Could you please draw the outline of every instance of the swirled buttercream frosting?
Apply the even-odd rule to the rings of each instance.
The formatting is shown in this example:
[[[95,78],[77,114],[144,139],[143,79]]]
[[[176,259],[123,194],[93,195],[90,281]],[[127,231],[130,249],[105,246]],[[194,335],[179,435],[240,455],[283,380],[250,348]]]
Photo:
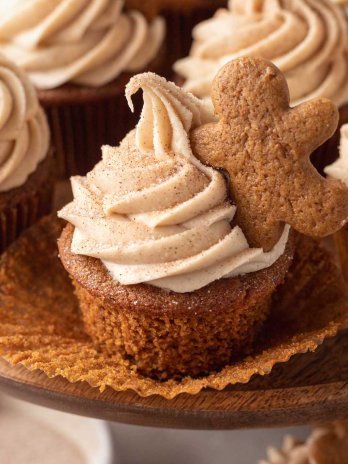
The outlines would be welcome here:
[[[302,442],[298,441],[291,436],[287,436],[284,441],[283,448],[279,450],[272,447],[268,449],[268,456],[267,460],[260,461],[260,464],[346,464],[348,453],[348,422],[335,422],[326,426],[316,428],[311,434],[306,442]]]
[[[10,6],[8,0],[0,0],[0,51],[13,60],[27,72],[35,86],[40,89],[50,89],[58,87],[68,82],[87,86],[96,87],[109,83],[123,72],[138,72],[154,59],[162,43],[165,32],[165,26],[162,18],[155,18],[150,24],[138,11],[123,12],[123,0],[12,0]]]
[[[45,114],[40,106],[34,89],[28,77],[17,66],[0,54],[0,193],[24,185],[30,174],[34,172],[37,166],[46,156],[49,148],[49,131]]]
[[[175,71],[186,80],[184,88],[202,98],[209,97],[212,81],[220,68],[227,62],[243,55],[256,56],[272,61],[286,76],[289,87],[292,105],[317,97],[328,97],[338,105],[348,102],[348,66],[347,49],[348,37],[346,20],[341,10],[329,0],[230,0],[229,9],[219,9],[214,17],[197,25],[193,32],[194,42],[189,56],[177,62],[174,66]]]
[[[181,293],[189,292],[199,289],[218,279],[232,277],[269,267],[283,254],[287,241],[289,230],[287,225],[280,240],[271,251],[266,253],[261,249],[250,248],[242,231],[238,226],[230,226],[237,208],[229,200],[224,176],[216,170],[201,163],[192,152],[189,135],[191,130],[215,119],[204,102],[155,74],[145,73],[131,79],[126,89],[127,98],[132,109],[131,96],[142,88],[144,104],[140,120],[135,131],[130,132],[117,148],[104,146],[102,161],[85,177],[72,177],[74,200],[58,214],[75,226],[71,252],[101,259],[115,280],[124,285],[144,283]]]
[[[343,181],[348,187],[348,124],[346,124],[341,127],[340,145],[339,152],[339,157],[334,163],[330,165],[325,168],[325,173],[331,177]]]

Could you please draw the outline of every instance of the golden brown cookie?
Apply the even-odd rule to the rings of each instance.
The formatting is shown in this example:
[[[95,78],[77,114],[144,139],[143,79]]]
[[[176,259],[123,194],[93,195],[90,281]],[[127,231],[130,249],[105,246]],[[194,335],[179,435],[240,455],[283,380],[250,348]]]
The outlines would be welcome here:
[[[311,164],[309,155],[335,132],[338,120],[338,111],[334,104],[326,99],[316,99],[293,108],[289,108],[289,93],[286,81],[281,72],[270,62],[256,58],[245,57],[233,61],[224,66],[215,79],[212,88],[212,99],[219,122],[205,125],[193,130],[191,137],[192,145],[196,156],[206,164],[224,169],[229,173],[232,197],[238,206],[236,218],[252,246],[262,247],[266,250],[271,249],[279,239],[285,222],[299,232],[312,237],[324,237],[340,229],[348,217],[348,190],[341,182],[324,179]]]

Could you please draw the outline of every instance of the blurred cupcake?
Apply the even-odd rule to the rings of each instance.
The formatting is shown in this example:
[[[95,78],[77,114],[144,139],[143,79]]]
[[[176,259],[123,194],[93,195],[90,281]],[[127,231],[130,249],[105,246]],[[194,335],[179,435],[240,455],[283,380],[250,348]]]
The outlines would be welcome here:
[[[340,157],[333,163],[325,168],[325,173],[330,177],[334,179],[338,179],[345,183],[348,187],[348,124],[341,127],[340,150]],[[346,280],[348,280],[348,223],[342,229],[335,234],[336,243],[340,258],[341,258],[342,268]]]
[[[161,13],[166,20],[167,26],[167,37],[168,41],[166,50],[169,66],[166,74],[170,75],[172,63],[181,57],[186,56],[189,51],[192,41],[192,28],[200,22],[211,17],[218,8],[226,5],[227,0],[129,0],[125,0],[126,7],[141,11],[150,19]]]
[[[124,104],[124,86],[134,72],[151,68],[161,71],[161,49],[165,33],[164,21],[158,17],[149,23],[140,12],[134,11],[123,13],[123,0],[62,0],[56,1],[16,0],[9,6],[8,2],[0,2],[0,51],[13,60],[26,71],[39,94],[39,99],[47,112],[61,174],[86,173],[98,160],[98,151],[102,143],[117,143],[134,124]]]
[[[206,103],[153,73],[145,73],[132,78],[125,91],[131,108],[131,97],[141,88],[143,92],[144,106],[137,129],[129,133],[118,147],[104,146],[102,161],[85,177],[72,177],[74,200],[60,211],[59,216],[69,222],[59,241],[59,254],[74,283],[87,331],[95,342],[110,355],[117,352],[133,362],[140,373],[162,379],[179,375],[202,375],[219,369],[241,355],[249,353],[270,312],[272,296],[287,274],[294,252],[294,238],[288,225],[278,221],[272,230],[276,234],[264,235],[255,225],[247,231],[248,202],[252,201],[252,193],[248,190],[246,197],[238,196],[237,206],[232,202],[234,182],[230,187],[221,171],[202,163],[193,152],[193,136],[195,147],[201,142],[206,147],[205,131],[215,127],[215,118]],[[311,168],[307,189],[310,195],[312,180],[321,191],[316,197],[318,204],[329,183]],[[339,205],[337,200],[338,226],[329,219],[323,221],[336,231],[341,222],[341,213],[348,217],[348,205]],[[335,198],[348,197],[347,191],[337,181],[330,192]],[[254,71],[269,66],[262,61],[248,64]],[[259,209],[266,209],[268,202],[266,194],[261,205],[259,196],[256,202]],[[313,221],[317,219],[315,208],[309,213],[311,229],[314,233]],[[220,91],[220,83],[225,77],[223,73],[216,78],[216,90]],[[249,176],[246,164],[240,171],[241,176]],[[244,70],[245,63],[241,60],[234,66]],[[274,176],[271,169],[268,176],[273,187]],[[277,76],[286,94],[285,81]],[[261,150],[254,156],[263,158]],[[225,73],[234,74],[229,66]],[[279,168],[275,174],[279,179]]]
[[[262,460],[259,464],[346,464],[348,455],[348,422],[338,421],[331,424],[325,425],[315,428],[306,442],[299,441],[290,436],[285,437],[283,447],[279,450],[272,447],[268,449],[268,455],[266,460]]]
[[[50,212],[52,196],[53,182],[52,158],[49,154],[49,131],[46,117],[38,102],[37,96],[33,87],[25,73],[4,57],[0,55],[0,99],[1,103],[0,114],[0,250],[2,251],[24,230],[42,216]]]
[[[189,56],[175,63],[174,68],[176,72],[183,80],[184,88],[201,98],[209,98],[212,80],[221,66],[231,60],[244,55],[257,56],[270,60],[285,74],[289,87],[292,106],[316,97],[328,97],[340,108],[340,125],[348,121],[348,60],[347,49],[348,37],[346,21],[341,10],[329,0],[231,0],[228,9],[220,9],[210,20],[200,23],[193,31],[194,42]],[[338,133],[312,156],[317,167],[321,169],[337,158]]]

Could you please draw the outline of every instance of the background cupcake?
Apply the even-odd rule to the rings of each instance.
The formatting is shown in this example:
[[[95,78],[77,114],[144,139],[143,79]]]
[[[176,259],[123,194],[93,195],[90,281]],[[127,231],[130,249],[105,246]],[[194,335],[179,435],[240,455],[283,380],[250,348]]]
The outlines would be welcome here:
[[[325,171],[328,176],[334,179],[338,179],[345,183],[348,187],[348,124],[341,127],[340,150],[340,156],[333,164],[326,167]],[[335,234],[336,245],[341,259],[342,267],[345,278],[348,280],[348,223],[342,229]]]
[[[137,11],[123,12],[123,0],[62,0],[56,1],[18,0],[9,4],[5,1],[0,2],[0,51],[13,60],[27,72],[32,82],[39,91],[39,99],[47,112],[59,165],[59,171],[67,175],[86,172],[95,164],[101,143],[117,143],[133,125],[124,103],[124,86],[132,73],[148,68],[160,69],[160,53],[165,33],[164,20],[156,18],[149,22]]]
[[[38,102],[37,96],[33,87],[25,73],[4,57],[0,55],[0,99],[1,103],[0,112],[0,250],[3,251],[24,229],[33,224],[36,220],[50,211],[53,185],[52,158],[49,154],[49,130],[45,115]]]
[[[340,9],[329,0],[260,0],[234,0],[229,3],[228,9],[220,9],[211,19],[200,24],[193,31],[194,42],[188,57],[178,61],[174,67],[177,74],[183,78],[184,88],[201,98],[209,98],[212,80],[220,67],[227,62],[242,55],[258,56],[272,61],[286,76],[289,87],[292,106],[307,100],[318,97],[328,97],[340,107],[340,125],[348,119],[348,60],[347,49],[348,37],[346,20]],[[321,168],[337,157],[338,133],[330,141],[317,151],[313,158],[317,166]]]
[[[166,20],[167,26],[167,46],[168,62],[169,66],[166,72],[170,75],[172,65],[174,61],[186,55],[189,51],[190,46],[192,42],[192,28],[198,23],[212,16],[215,12],[217,8],[226,6],[228,0],[129,0],[125,0],[126,7],[138,9],[144,13],[148,18],[152,18],[159,14],[163,15]]]

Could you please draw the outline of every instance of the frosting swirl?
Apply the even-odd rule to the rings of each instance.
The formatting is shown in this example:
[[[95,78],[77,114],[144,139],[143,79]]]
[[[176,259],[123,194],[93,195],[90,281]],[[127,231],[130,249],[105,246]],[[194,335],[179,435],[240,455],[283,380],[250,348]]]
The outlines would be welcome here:
[[[103,160],[85,177],[72,177],[74,200],[58,214],[75,226],[72,247],[72,252],[101,259],[115,280],[124,285],[144,283],[181,293],[194,291],[216,280],[259,270],[271,266],[284,251],[287,242],[289,227],[285,227],[284,233],[275,248],[267,253],[260,249],[250,249],[241,228],[230,226],[237,207],[228,201],[227,187],[223,175],[215,169],[203,165],[192,153],[189,134],[192,129],[215,119],[203,102],[155,74],[145,73],[132,78],[127,87],[126,93],[129,104],[132,109],[131,96],[142,87],[144,103],[140,121],[135,131],[129,132],[118,148],[103,146]]]
[[[327,463],[344,464],[347,462],[348,448],[348,422],[335,422],[331,425],[316,428],[305,443],[297,441],[292,436],[287,436],[284,441],[283,448],[279,450],[273,447],[268,450],[268,459],[260,462],[260,464],[320,464]]]
[[[292,104],[297,105],[303,101],[317,97],[328,97],[338,105],[348,102],[348,67],[347,44],[348,38],[346,21],[342,12],[329,0],[231,0],[228,9],[220,9],[214,17],[197,25],[193,32],[194,42],[189,56],[177,62],[174,66],[175,71],[186,79],[184,88],[202,98],[210,96],[211,83],[217,72],[226,62],[244,55],[256,56],[271,60],[285,75],[288,82]]]
[[[165,32],[164,20],[156,18],[149,24],[141,13],[134,11],[122,13],[123,0],[13,0],[10,8],[7,0],[0,0],[0,51],[13,60],[27,72],[36,87],[42,89],[55,88],[69,82],[94,87],[101,86],[113,80],[123,72],[136,72],[143,69],[156,55],[162,43]]]
[[[339,148],[340,155],[338,159],[334,163],[330,165],[325,168],[325,173],[331,177],[343,181],[348,187],[348,124],[346,124],[341,127],[340,150]]]
[[[39,162],[43,160],[47,154],[49,145],[49,131],[47,121],[43,111],[39,104],[34,88],[25,73],[4,57],[0,55],[0,193],[23,185],[31,173],[34,172]]]

